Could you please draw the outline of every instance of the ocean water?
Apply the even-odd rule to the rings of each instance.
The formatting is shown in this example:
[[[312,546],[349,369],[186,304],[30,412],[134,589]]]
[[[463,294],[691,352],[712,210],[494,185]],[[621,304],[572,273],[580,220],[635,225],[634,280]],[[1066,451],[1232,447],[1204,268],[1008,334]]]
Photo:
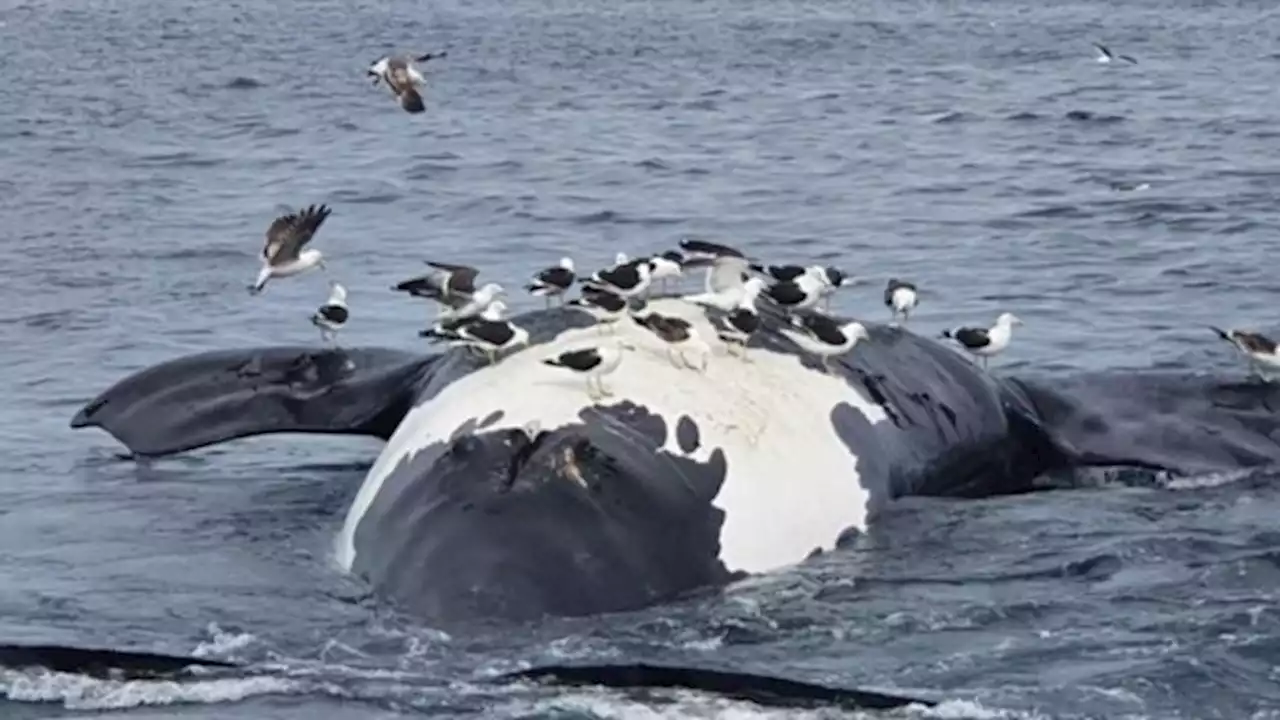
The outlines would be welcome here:
[[[141,467],[114,459],[118,446],[103,433],[66,427],[77,407],[127,373],[180,354],[229,346],[318,341],[306,318],[327,294],[319,274],[275,283],[259,298],[247,295],[267,223],[286,208],[325,202],[335,211],[315,240],[349,290],[354,315],[343,342],[414,348],[425,310],[387,290],[430,258],[475,263],[509,288],[567,253],[585,267],[668,247],[689,234],[730,243],[774,261],[832,261],[868,281],[839,295],[839,311],[885,321],[879,288],[890,275],[915,279],[926,291],[912,327],[921,334],[1014,311],[1026,322],[992,372],[1052,379],[1103,368],[1180,369],[1238,377],[1241,365],[1207,323],[1277,331],[1274,257],[1280,245],[1280,12],[1272,3],[1177,0],[1030,2],[771,0],[538,1],[54,0],[0,3],[0,336],[6,361],[0,410],[0,642],[47,642],[192,654],[256,663],[250,676],[184,685],[0,673],[3,717],[254,718],[819,717],[676,693],[641,701],[618,693],[486,687],[485,677],[539,661],[653,659],[724,665],[843,685],[901,688],[945,702],[890,717],[1280,719],[1280,502],[1275,473],[1264,470],[977,501],[905,500],[855,547],[707,598],[638,613],[448,634],[394,614],[329,563],[330,543],[379,443],[356,439],[274,437],[246,440]],[[428,63],[428,113],[410,117],[363,73],[384,52],[444,50],[449,57]],[[1092,40],[1139,59],[1136,65],[1094,63]]]

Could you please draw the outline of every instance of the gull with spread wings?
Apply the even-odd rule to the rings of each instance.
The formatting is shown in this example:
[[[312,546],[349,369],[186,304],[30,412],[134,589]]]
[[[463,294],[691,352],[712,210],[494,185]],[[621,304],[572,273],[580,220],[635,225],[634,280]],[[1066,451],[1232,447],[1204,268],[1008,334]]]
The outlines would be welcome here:
[[[430,60],[445,57],[447,53],[441,52],[415,56],[407,54],[388,56],[379,59],[368,68],[367,74],[373,77],[373,84],[377,85],[380,80],[385,82],[404,110],[410,113],[422,113],[426,108],[419,87],[425,83],[425,78],[414,65],[415,61],[424,63]]]
[[[315,248],[304,248],[332,212],[326,205],[312,205],[297,212],[279,216],[271,224],[266,232],[266,242],[261,254],[262,267],[254,283],[249,289],[251,294],[261,293],[272,277],[287,277],[305,272],[317,267],[326,270],[322,252]]]

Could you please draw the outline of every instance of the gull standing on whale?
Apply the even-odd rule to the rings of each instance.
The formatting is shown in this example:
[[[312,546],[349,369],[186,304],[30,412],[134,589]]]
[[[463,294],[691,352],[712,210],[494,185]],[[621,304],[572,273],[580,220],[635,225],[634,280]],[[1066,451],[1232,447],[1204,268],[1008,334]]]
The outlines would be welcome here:
[[[884,305],[890,309],[892,314],[892,321],[896,323],[899,314],[902,314],[902,324],[906,324],[909,318],[909,313],[918,305],[918,291],[914,284],[894,278],[890,278],[886,286],[883,297]]]
[[[745,283],[751,263],[740,250],[724,245],[700,240],[685,239],[679,242],[685,257],[684,267],[708,267],[702,293],[683,296],[684,301],[717,308],[726,312],[731,312],[738,307],[745,295]]]
[[[540,271],[534,275],[531,281],[525,288],[530,294],[543,297],[548,308],[550,307],[550,298],[555,297],[563,301],[563,295],[573,284],[576,278],[574,261],[570,258],[564,256],[557,265]]]
[[[435,337],[454,341],[454,345],[470,346],[483,351],[488,357],[491,365],[497,362],[497,353],[528,343],[529,334],[526,330],[503,318],[507,306],[500,300],[494,300],[485,307],[478,316],[467,320],[454,326],[450,329],[432,329],[419,332],[422,337]]]
[[[373,85],[377,85],[380,80],[385,82],[403,109],[410,113],[422,113],[425,107],[419,86],[425,83],[425,79],[414,65],[415,61],[424,63],[432,59],[446,57],[446,52],[415,56],[408,54],[388,56],[379,59],[368,68],[367,74],[373,77]]]
[[[633,316],[639,325],[649,330],[663,340],[667,347],[667,355],[673,366],[706,371],[711,350],[710,346],[701,338],[690,322],[680,317],[666,316],[654,311],[642,316]],[[700,362],[696,365],[692,364],[685,353],[690,346],[699,352]]]
[[[678,278],[683,276],[683,255],[678,251],[667,251],[649,258],[652,267],[651,280],[656,280],[660,282],[661,288],[665,291],[668,278]]]
[[[1219,337],[1231,343],[1248,360],[1251,373],[1266,381],[1273,379],[1270,371],[1280,371],[1280,352],[1275,341],[1259,333],[1234,329],[1228,330],[1209,326]]]
[[[487,283],[478,290],[471,294],[465,302],[451,307],[453,309],[439,313],[437,320],[443,322],[449,322],[478,316],[500,296],[506,295],[504,289],[499,283]]]
[[[317,309],[311,318],[311,322],[321,329],[321,337],[323,341],[334,341],[336,346],[336,334],[346,323],[349,317],[349,309],[346,303],[347,292],[344,286],[335,281],[331,283],[331,291],[327,301]]]
[[[644,257],[615,267],[598,271],[583,281],[585,285],[593,286],[613,293],[625,299],[638,296],[646,291],[652,280],[653,263]]]
[[[611,332],[616,332],[616,324],[626,316],[630,305],[628,300],[612,292],[588,285],[582,287],[582,296],[570,301],[565,306],[580,308],[595,318],[598,322],[597,329],[599,333],[603,334],[605,327],[609,328]]]
[[[764,288],[764,281],[758,277],[753,277],[744,283],[744,296],[738,306],[719,322],[718,337],[726,343],[726,351],[731,355],[738,355],[745,362],[752,362],[747,354],[747,345],[750,338],[760,327],[760,317],[754,303],[759,294]],[[734,352],[733,347],[739,347],[741,352]]]
[[[983,369],[987,368],[989,358],[1003,351],[1010,344],[1013,325],[1022,325],[1021,320],[1010,312],[1004,312],[997,319],[995,325],[988,329],[968,327],[960,327],[942,332],[941,337],[956,340],[968,353],[982,358]]]
[[[554,357],[543,359],[542,364],[553,367],[565,368],[586,376],[586,385],[589,398],[596,401],[614,394],[604,386],[603,376],[612,373],[617,370],[621,362],[623,350],[636,350],[635,345],[617,338],[614,342],[595,347],[566,351]],[[594,387],[591,380],[595,380]]]
[[[842,324],[830,316],[817,312],[792,315],[789,319],[794,329],[783,328],[779,330],[803,349],[822,358],[823,368],[831,373],[830,358],[835,355],[843,354],[853,349],[860,340],[870,338],[866,328],[859,322],[853,321]]]
[[[777,282],[767,287],[764,292],[771,300],[781,307],[789,311],[808,310],[814,308],[824,298],[824,289],[829,286],[822,278],[820,271],[812,268],[791,280]]]
[[[255,295],[261,293],[271,278],[296,275],[317,267],[326,270],[322,252],[317,249],[303,248],[314,236],[331,212],[325,205],[312,205],[297,212],[279,216],[270,225],[266,233],[266,242],[261,253],[262,267],[254,283],[248,290]]]

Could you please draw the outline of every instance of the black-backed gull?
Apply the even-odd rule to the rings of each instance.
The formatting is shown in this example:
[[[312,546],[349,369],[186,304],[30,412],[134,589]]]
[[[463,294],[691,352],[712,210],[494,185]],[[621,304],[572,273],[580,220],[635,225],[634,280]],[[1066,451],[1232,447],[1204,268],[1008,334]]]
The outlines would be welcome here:
[[[786,328],[780,331],[794,341],[804,350],[821,357],[824,368],[830,372],[830,357],[851,351],[861,339],[868,339],[869,335],[864,325],[857,321],[842,323],[827,315],[816,312],[791,315],[790,323],[799,333]]]
[[[450,310],[439,313],[438,320],[449,321],[478,316],[499,297],[505,295],[504,287],[497,283],[487,283],[473,293],[466,297],[465,303],[450,303]]]
[[[953,339],[965,350],[982,359],[983,368],[987,367],[989,358],[1003,351],[1010,344],[1013,326],[1022,324],[1021,320],[1011,313],[1006,312],[999,315],[994,325],[990,328],[960,327],[943,331],[941,337]]]
[[[576,278],[575,267],[573,260],[567,256],[560,260],[559,265],[541,270],[533,276],[532,281],[524,287],[531,295],[543,297],[549,308],[551,297],[559,298],[563,303],[563,295],[573,284]]]
[[[629,298],[638,296],[645,292],[651,282],[653,266],[650,260],[646,258],[640,258],[614,267],[598,271],[582,282],[587,285],[591,285],[608,291],[625,298]]]
[[[1249,362],[1251,373],[1263,379],[1270,379],[1272,371],[1280,370],[1280,355],[1276,342],[1259,333],[1235,329],[1227,330],[1211,326],[1209,327],[1221,338],[1231,343]]]
[[[718,321],[718,337],[726,343],[726,351],[731,355],[738,354],[743,361],[750,362],[747,352],[747,345],[750,338],[760,327],[759,313],[755,307],[755,299],[764,288],[764,281],[760,278],[754,277],[744,282],[744,295],[738,306]],[[734,347],[740,348],[740,353],[735,353]]]
[[[261,253],[262,267],[254,283],[249,289],[251,294],[260,294],[271,278],[297,275],[319,266],[324,271],[325,265],[322,252],[317,249],[304,247],[314,236],[331,212],[325,205],[312,205],[298,212],[282,215],[273,220],[266,232],[266,241]]]
[[[806,272],[797,276],[794,280],[777,282],[767,287],[764,292],[775,303],[788,311],[807,310],[816,306],[824,298],[824,289],[828,286],[817,272]]]
[[[689,321],[679,317],[663,315],[655,311],[642,315],[633,315],[637,323],[663,340],[667,347],[667,356],[674,366],[694,369],[705,372],[709,361],[710,348]],[[689,361],[686,350],[695,349],[700,357],[700,361],[696,366]]]
[[[651,281],[659,281],[661,288],[665,291],[668,278],[682,278],[684,261],[683,255],[677,251],[667,251],[649,258],[651,266]]]
[[[410,113],[422,113],[425,107],[419,86],[425,83],[425,79],[414,65],[415,61],[424,63],[432,59],[446,57],[447,51],[416,56],[407,54],[383,57],[378,60],[369,67],[367,72],[373,79],[372,83],[376,86],[380,79],[385,82],[404,110]]]
[[[487,354],[490,364],[496,363],[498,353],[527,343],[529,339],[528,331],[501,317],[507,308],[501,300],[495,300],[487,305],[478,316],[452,326],[448,329],[432,329],[419,333],[425,336],[452,340],[454,345],[465,345],[477,348]]]
[[[883,298],[884,305],[890,309],[892,314],[892,321],[896,322],[899,315],[901,315],[903,324],[907,323],[911,311],[918,305],[918,293],[917,288],[914,284],[895,278],[890,278],[884,291]]]
[[[554,357],[542,360],[543,365],[568,369],[586,376],[587,394],[593,400],[597,400],[614,394],[603,384],[603,376],[616,371],[621,362],[623,350],[636,350],[635,346],[625,341],[618,339],[611,343],[605,343],[600,346],[566,351]],[[596,385],[591,384],[594,378]]]
[[[598,329],[601,333],[607,327],[616,332],[615,324],[626,316],[630,307],[630,303],[627,299],[609,291],[588,285],[582,287],[581,296],[568,302],[566,306],[579,308],[591,314],[598,322]]]
[[[347,292],[344,286],[335,281],[331,283],[330,295],[325,303],[318,308],[311,318],[311,322],[321,330],[321,337],[323,341],[332,341],[336,339],[336,334],[346,323],[349,317],[349,309],[346,303]]]

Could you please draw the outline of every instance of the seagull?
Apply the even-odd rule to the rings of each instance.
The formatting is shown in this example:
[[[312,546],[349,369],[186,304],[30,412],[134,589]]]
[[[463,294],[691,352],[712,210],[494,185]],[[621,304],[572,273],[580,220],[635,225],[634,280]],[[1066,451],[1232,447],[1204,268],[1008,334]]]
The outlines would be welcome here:
[[[692,263],[696,265],[707,264],[719,258],[732,257],[740,258],[745,260],[745,255],[735,248],[722,244],[693,239],[683,239],[678,243],[684,254],[686,264]]]
[[[665,291],[668,278],[677,277],[682,277],[684,260],[683,255],[677,251],[667,251],[659,255],[654,256],[648,259],[652,267],[651,280],[657,280],[661,282],[661,287]]]
[[[377,85],[380,80],[385,81],[403,109],[410,113],[421,113],[426,109],[418,86],[425,83],[425,78],[414,66],[415,61],[424,63],[432,59],[446,57],[447,51],[416,56],[405,54],[380,58],[368,68],[367,72],[373,79],[373,85]]]
[[[437,321],[453,321],[478,316],[500,296],[505,294],[503,287],[496,283],[487,283],[478,290],[471,294],[465,302],[451,306],[450,310],[442,312],[437,317]]]
[[[495,363],[499,352],[528,343],[529,333],[524,329],[501,317],[507,306],[500,300],[493,300],[477,317],[466,320],[450,329],[434,328],[420,332],[420,336],[453,340],[455,345],[465,345],[474,347],[485,352],[491,365]]]
[[[431,261],[424,261],[433,269],[426,274],[401,282],[391,289],[398,291],[405,292],[412,296],[432,299],[452,309],[456,309],[468,303],[476,291],[475,280],[479,273],[478,269],[470,266]]]
[[[251,294],[260,294],[271,278],[296,275],[317,267],[326,270],[322,252],[317,249],[302,249],[314,236],[331,212],[325,205],[312,205],[298,212],[279,216],[270,225],[266,232],[266,242],[261,253],[262,267],[254,283],[249,289]]]
[[[828,286],[821,278],[821,273],[814,271],[808,271],[793,280],[775,283],[767,287],[764,292],[772,300],[781,307],[791,311],[813,309],[824,296],[823,291]]]
[[[856,321],[842,324],[830,316],[816,312],[790,316],[791,325],[800,332],[785,328],[780,331],[803,349],[822,358],[824,369],[831,371],[830,360],[832,356],[842,354],[852,350],[861,339],[868,339],[869,335],[864,325]]]
[[[563,300],[563,295],[572,285],[576,278],[574,261],[570,258],[566,256],[560,260],[559,265],[539,271],[525,288],[531,294],[544,297],[547,307],[550,308],[550,298],[554,296]]]
[[[708,267],[703,293],[682,296],[685,301],[717,308],[730,313],[744,298],[744,285],[751,263],[740,251],[724,245],[696,240],[681,240],[680,245],[685,254],[684,267]]]
[[[331,291],[326,303],[320,306],[311,318],[311,322],[321,329],[322,340],[332,341],[336,339],[336,334],[347,322],[349,315],[349,309],[346,303],[347,292],[344,286],[335,281],[331,283]]]
[[[1021,320],[1011,313],[1005,312],[998,317],[994,326],[989,329],[966,327],[960,327],[950,330],[946,330],[940,335],[944,338],[954,339],[969,353],[982,358],[983,368],[987,367],[989,357],[1000,353],[1010,344],[1013,325],[1022,325]]]
[[[1131,56],[1125,55],[1116,56],[1106,47],[1094,41],[1093,46],[1100,52],[1096,59],[1100,63],[1111,63],[1114,59],[1118,59],[1126,61],[1132,64],[1138,64],[1138,61]]]
[[[566,351],[553,358],[543,359],[542,364],[553,367],[565,368],[585,375],[587,379],[587,394],[593,401],[614,394],[604,386],[603,376],[614,372],[620,364],[623,350],[636,350],[635,346],[618,338],[612,343],[596,347]],[[595,379],[595,388],[591,383]]]
[[[581,308],[596,318],[599,323],[598,330],[602,334],[606,326],[616,333],[616,324],[628,313],[629,301],[614,293],[589,285],[582,287],[582,296],[570,301],[565,306]]]
[[[584,281],[584,283],[613,293],[625,298],[635,297],[645,292],[652,280],[653,263],[644,257],[611,268],[598,271]]]
[[[793,281],[800,276],[806,274],[811,274],[823,281],[827,285],[837,288],[844,284],[846,276],[844,272],[834,267],[826,267],[819,265],[804,266],[798,265],[764,265],[752,263],[749,267],[752,271],[769,277],[776,282],[784,282]]]
[[[910,282],[902,281],[896,278],[891,278],[888,282],[884,292],[883,299],[884,305],[891,309],[893,322],[897,320],[897,316],[901,313],[904,326],[908,320],[910,311],[914,309],[918,303],[918,295],[916,286]]]
[[[757,331],[760,325],[760,318],[754,304],[755,299],[764,288],[764,281],[758,277],[753,277],[744,283],[744,295],[739,305],[720,321],[721,327],[718,331],[718,337],[726,343],[726,349],[729,354],[737,354],[731,349],[736,346],[741,348],[740,358],[745,362],[750,362],[746,352],[746,347],[751,335]]]
[[[1268,370],[1280,370],[1280,353],[1275,342],[1259,333],[1239,330],[1224,330],[1210,325],[1210,329],[1229,342],[1248,359],[1252,375],[1256,374],[1261,379],[1269,379],[1270,374],[1264,371],[1264,367]]]
[[[684,367],[705,372],[707,367],[710,348],[701,338],[690,322],[679,317],[662,315],[656,312],[651,312],[643,316],[634,316],[638,324],[654,333],[667,344],[667,357],[676,368]],[[697,347],[702,361],[697,365],[691,364],[684,352],[687,347]]]

